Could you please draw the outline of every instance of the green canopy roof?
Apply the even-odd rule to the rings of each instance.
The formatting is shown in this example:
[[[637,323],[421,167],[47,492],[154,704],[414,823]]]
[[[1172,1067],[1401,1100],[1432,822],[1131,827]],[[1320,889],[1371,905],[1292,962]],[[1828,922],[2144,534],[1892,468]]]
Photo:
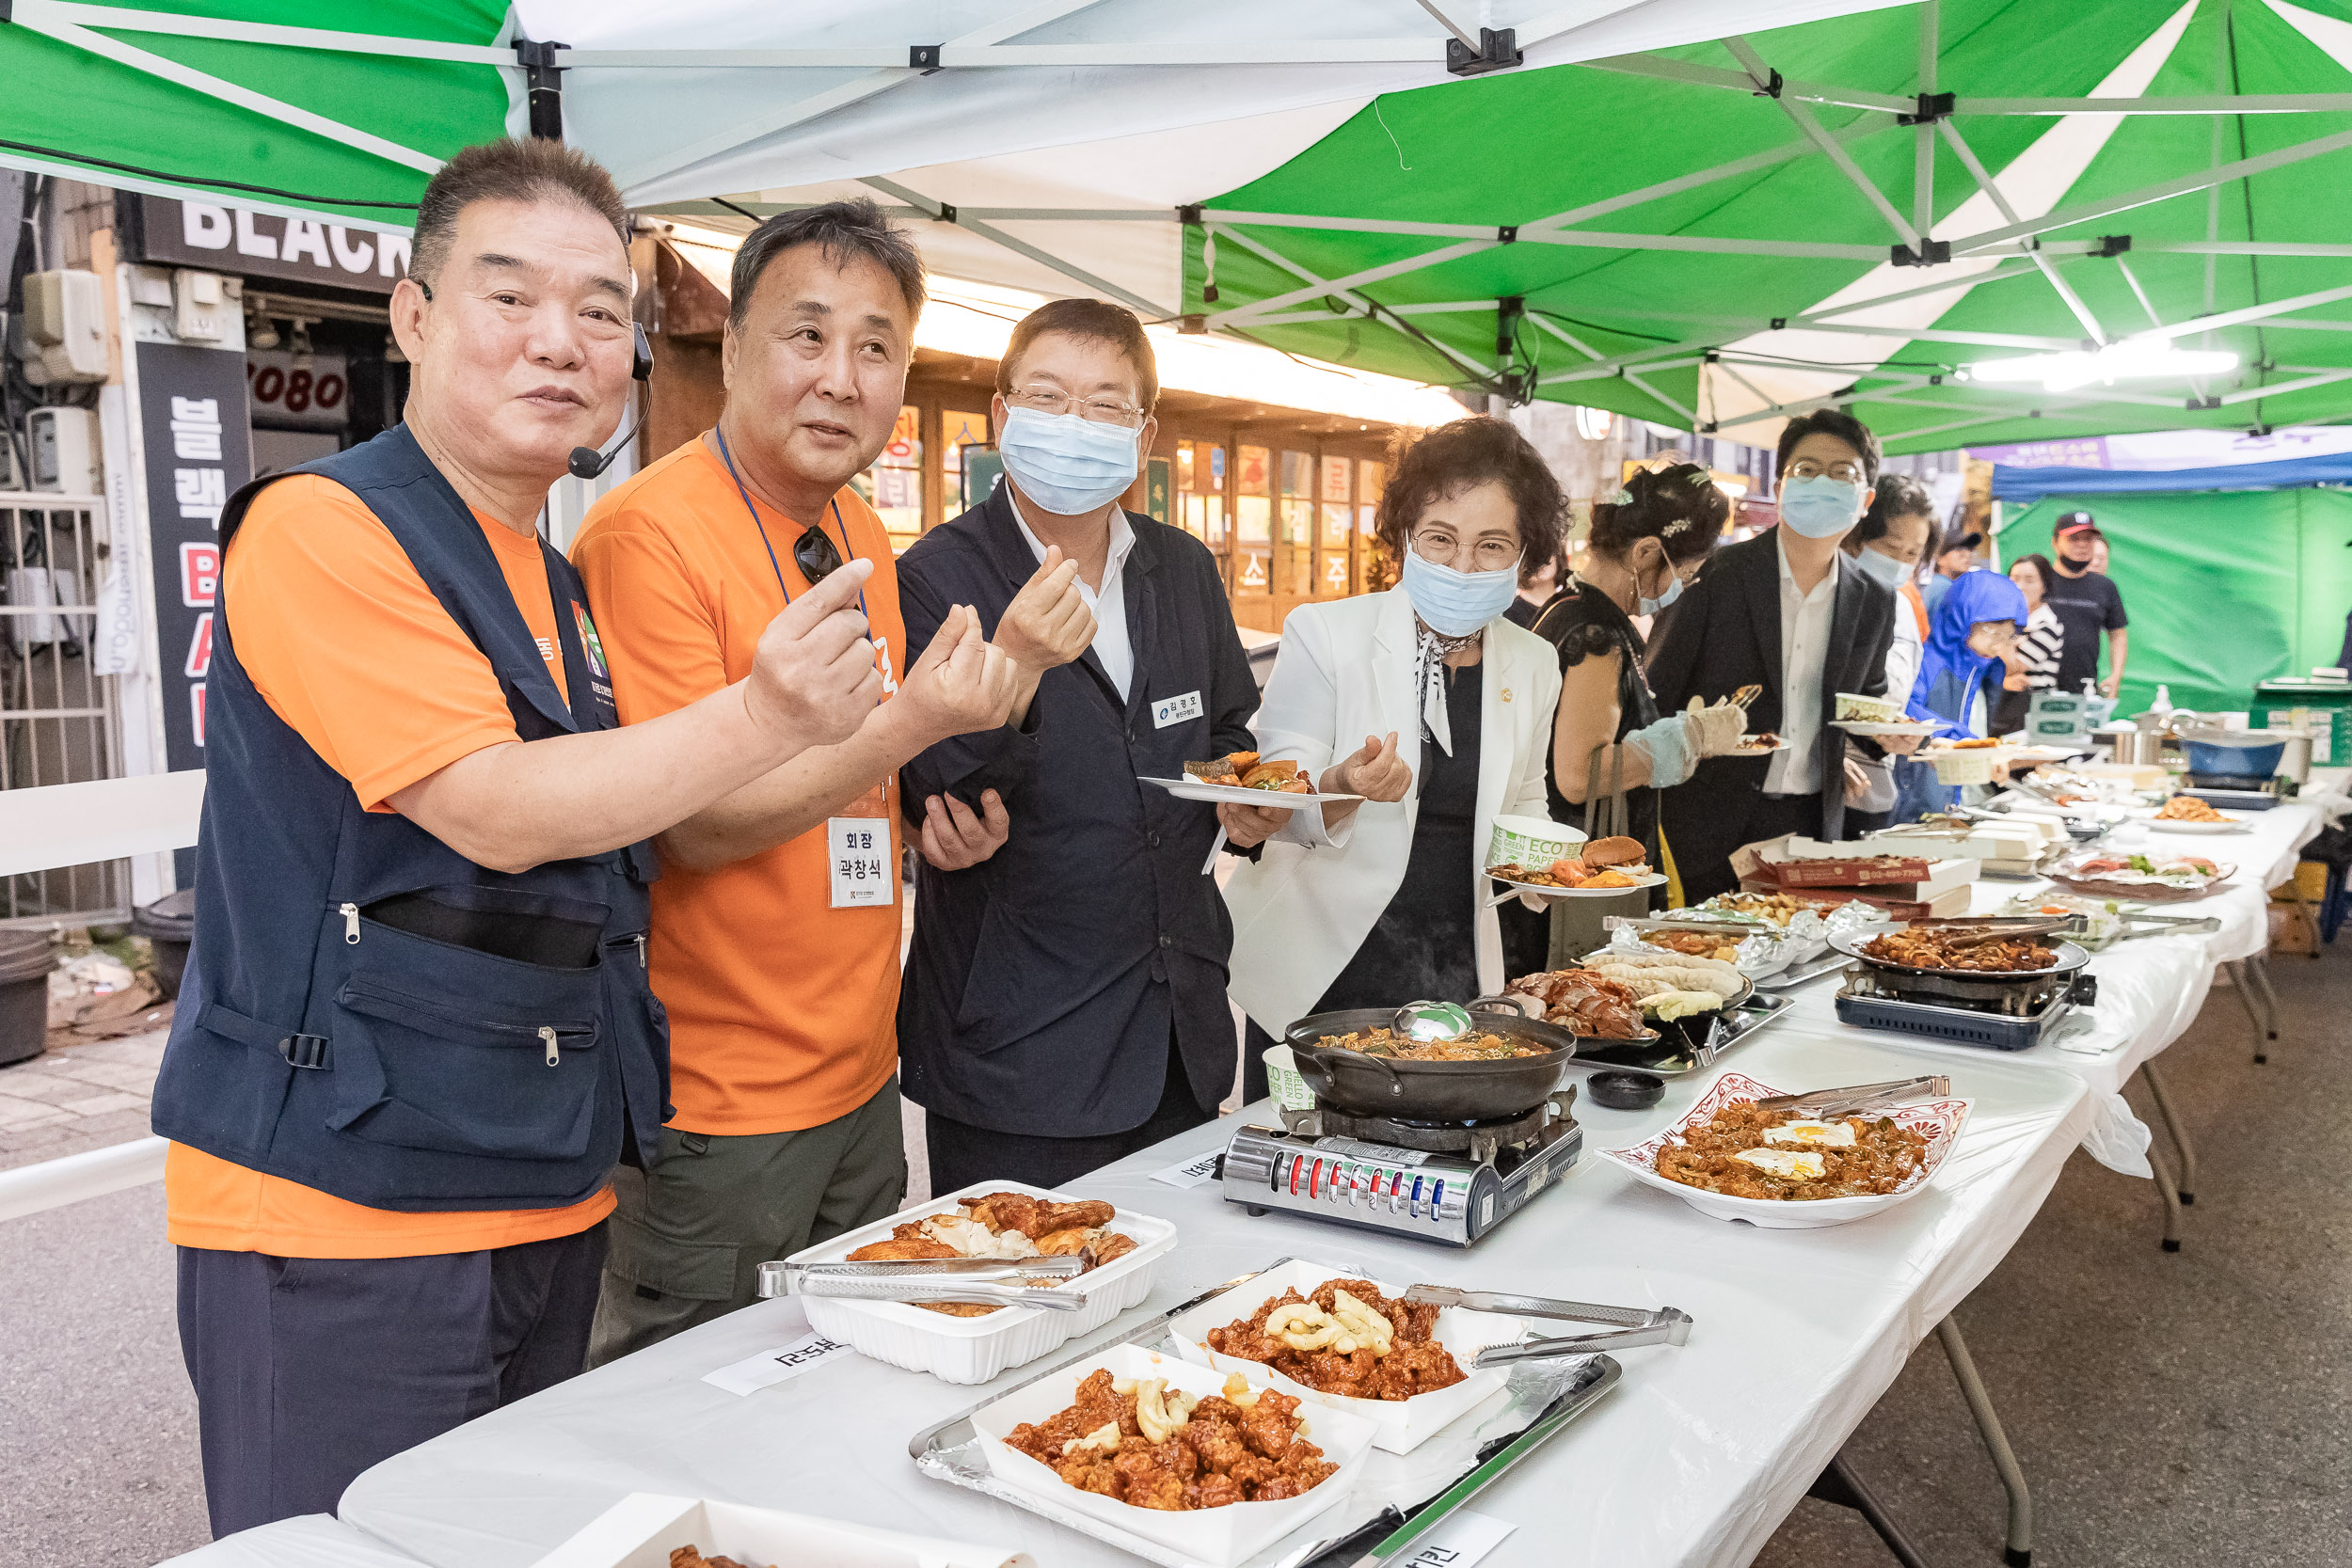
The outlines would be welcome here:
[[[1590,405],[1750,441],[1767,441],[1788,412],[1848,404],[1899,451],[2120,431],[2333,421],[2352,414],[2351,320],[2351,293],[2352,4],[2344,0],[2081,4],[2076,0],[1948,0],[1885,9],[1707,44],[1387,94],[1273,172],[1208,202],[1188,235],[1185,309],[1296,353],[1394,373]],[[1965,378],[1967,365],[2137,339],[2133,347],[2231,350],[2236,370],[2046,389],[2042,377],[1995,384]],[[1921,267],[1898,262],[1947,244],[1952,259]]]
[[[380,0],[331,8],[290,0],[158,0],[138,9],[15,0],[9,25],[0,28],[0,72],[17,87],[0,105],[0,163],[122,188],[184,196],[214,192],[224,201],[268,211],[331,214],[344,223],[405,229],[429,174],[459,148],[506,134],[513,105],[516,55],[507,44],[507,7],[493,0]]]

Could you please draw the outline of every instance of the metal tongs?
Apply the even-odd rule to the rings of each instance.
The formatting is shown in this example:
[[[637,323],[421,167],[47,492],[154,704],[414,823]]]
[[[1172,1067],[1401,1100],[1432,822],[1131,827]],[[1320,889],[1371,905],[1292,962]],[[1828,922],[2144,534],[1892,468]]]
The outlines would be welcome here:
[[[1874,1084],[1826,1088],[1803,1093],[1768,1097],[1752,1102],[1758,1110],[1789,1110],[1808,1114],[1818,1119],[1851,1115],[1863,1110],[1915,1100],[1946,1098],[1951,1091],[1948,1075],[1936,1074]]]
[[[758,1265],[756,1289],[760,1298],[792,1295],[902,1302],[909,1304],[966,1302],[1072,1311],[1086,1306],[1086,1297],[1078,1291],[1024,1284],[1034,1279],[1069,1279],[1084,1273],[1088,1261],[1081,1254],[1010,1259],[983,1258],[819,1262],[766,1261]]]
[[[2088,922],[2080,914],[2071,913],[2063,915],[1977,916],[1912,922],[1909,930],[1930,932],[1951,947],[1970,947],[1993,942],[2073,932],[2084,929]]]
[[[1616,1325],[1609,1331],[1594,1334],[1548,1338],[1487,1348],[1470,1363],[1474,1370],[1531,1360],[1587,1354],[1602,1350],[1663,1343],[1677,1346],[1686,1343],[1694,1320],[1673,1307],[1645,1310],[1541,1297],[1463,1290],[1429,1284],[1414,1284],[1402,1295],[1404,1301],[1525,1317],[1552,1318]]]

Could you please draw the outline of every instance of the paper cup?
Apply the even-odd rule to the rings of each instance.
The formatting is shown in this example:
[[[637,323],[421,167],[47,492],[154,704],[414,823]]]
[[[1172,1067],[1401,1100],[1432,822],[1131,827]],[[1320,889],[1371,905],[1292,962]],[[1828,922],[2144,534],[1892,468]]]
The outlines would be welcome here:
[[[1289,1045],[1277,1045],[1263,1052],[1263,1058],[1267,1069],[1270,1095],[1278,1106],[1295,1111],[1312,1110],[1316,1102],[1314,1094],[1295,1068],[1293,1053]]]
[[[1544,818],[1516,816],[1499,816],[1493,819],[1486,866],[1509,863],[1544,867],[1556,860],[1572,856],[1586,840],[1581,832]]]
[[[1993,772],[1993,756],[1989,748],[1942,755],[1933,759],[1938,784],[1949,785],[1982,784],[1991,783]]]

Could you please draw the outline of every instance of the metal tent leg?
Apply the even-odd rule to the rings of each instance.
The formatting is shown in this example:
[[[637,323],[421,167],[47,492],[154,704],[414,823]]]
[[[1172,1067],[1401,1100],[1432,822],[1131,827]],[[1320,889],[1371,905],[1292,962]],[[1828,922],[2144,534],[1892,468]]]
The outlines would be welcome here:
[[[2241,960],[2232,960],[2220,966],[2228,975],[2256,1035],[2253,1060],[2256,1064],[2267,1063],[2265,1041],[2273,1037],[2263,1016],[2246,974],[2246,963]]]
[[[2179,1201],[2184,1206],[2193,1205],[2196,1181],[2196,1155],[2169,1096],[2156,1072],[2152,1059],[2143,1063],[2139,1069],[2180,1159]]]
[[[1925,1560],[1891,1518],[1874,1494],[1870,1492],[1846,1464],[1842,1454],[1833,1458],[1809,1489],[1806,1495],[1859,1513],[1903,1568],[1927,1568]]]
[[[2011,1568],[2030,1568],[2032,1542],[2032,1502],[2025,1475],[2012,1450],[1954,1318],[1948,1315],[1937,1324],[1936,1332],[2009,1497],[2009,1516],[2003,1560]]]

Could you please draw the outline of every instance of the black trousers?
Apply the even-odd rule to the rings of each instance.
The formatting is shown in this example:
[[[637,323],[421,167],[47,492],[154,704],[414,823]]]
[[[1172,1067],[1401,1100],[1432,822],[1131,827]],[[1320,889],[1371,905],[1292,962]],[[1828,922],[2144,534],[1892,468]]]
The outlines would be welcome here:
[[[1731,841],[1735,847],[1759,842],[1792,833],[1811,837],[1820,833],[1823,811],[1819,795],[1788,796],[1758,793],[1747,798],[1745,825]],[[1707,864],[1693,864],[1676,849],[1670,830],[1668,836],[1668,851],[1676,854],[1676,867],[1686,903],[1693,905],[1716,895],[1737,890],[1739,880],[1726,857]],[[1724,801],[1726,812],[1739,810],[1740,803],[1737,798]]]
[[[178,1251],[178,1315],[184,1359],[199,1401],[200,1447],[210,1521],[215,1536],[301,1514],[332,1511],[349,1482],[373,1464],[582,1370],[605,1248],[602,1224],[572,1236],[472,1252],[379,1259],[313,1259],[183,1247]]]
[[[1137,1128],[1116,1133],[1064,1138],[997,1132],[927,1112],[926,1130],[932,1196],[944,1195],[978,1182],[1009,1179],[1041,1187],[1057,1187],[1174,1135],[1212,1120],[1216,1113],[1200,1106],[1192,1092],[1171,1032],[1162,1093],[1152,1116]]]

